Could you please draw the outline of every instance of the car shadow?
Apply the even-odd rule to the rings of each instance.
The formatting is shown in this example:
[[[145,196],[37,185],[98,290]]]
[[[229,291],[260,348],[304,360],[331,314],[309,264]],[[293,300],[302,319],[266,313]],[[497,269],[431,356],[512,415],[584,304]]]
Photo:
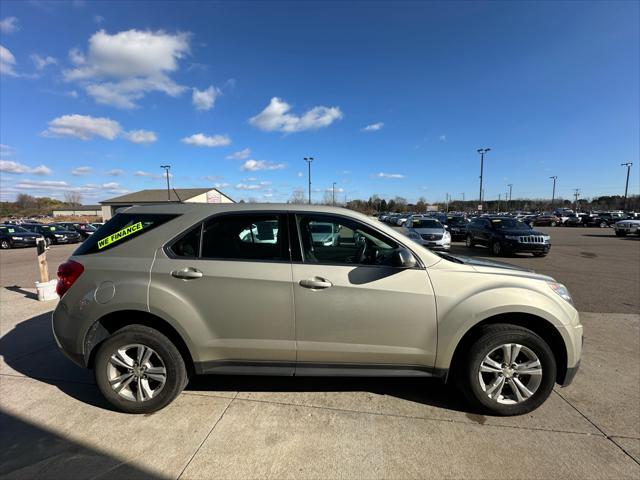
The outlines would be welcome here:
[[[256,376],[198,375],[192,378],[187,387],[188,391],[269,392],[303,393],[308,392],[367,392],[379,395],[391,396],[408,401],[469,414],[481,414],[463,400],[461,394],[451,385],[434,378],[346,377],[278,377]],[[50,312],[38,315],[19,323],[0,338],[0,353],[6,365],[18,374],[53,385],[66,394],[78,400],[102,409],[113,410],[103,398],[95,384],[93,373],[76,365],[65,357],[59,350],[52,335],[50,323]]]
[[[489,248],[481,246],[476,246],[472,248],[467,247],[464,245],[456,245],[452,244],[449,253],[453,255],[463,256],[477,258],[475,257],[497,260],[507,258],[533,258],[533,255],[529,253],[510,253],[497,257],[493,254]]]
[[[0,477],[5,478],[96,478],[104,475],[110,478],[143,479],[159,479],[163,477],[84,444],[63,437],[52,431],[0,410]]]

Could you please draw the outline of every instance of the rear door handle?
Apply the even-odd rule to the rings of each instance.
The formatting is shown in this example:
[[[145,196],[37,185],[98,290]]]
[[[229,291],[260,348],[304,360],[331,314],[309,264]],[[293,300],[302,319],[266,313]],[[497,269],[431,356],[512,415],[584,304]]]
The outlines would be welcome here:
[[[299,285],[305,288],[314,289],[325,289],[330,288],[333,284],[329,281],[325,279],[318,277],[312,277],[314,278],[304,279],[299,282]]]
[[[195,279],[200,278],[204,275],[202,272],[192,267],[188,267],[180,270],[175,270],[171,272],[171,275],[176,278],[185,279]]]

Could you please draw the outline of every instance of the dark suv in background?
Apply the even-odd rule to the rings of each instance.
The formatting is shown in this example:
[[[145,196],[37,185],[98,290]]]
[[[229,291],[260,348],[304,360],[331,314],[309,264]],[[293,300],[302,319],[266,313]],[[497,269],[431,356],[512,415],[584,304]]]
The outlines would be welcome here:
[[[82,237],[82,239],[85,239],[92,235],[97,229],[89,223],[83,222],[57,222],[53,225],[58,225],[66,230],[78,232]]]
[[[484,245],[490,248],[493,254],[498,256],[515,253],[531,253],[535,256],[545,256],[551,248],[549,235],[533,229],[521,221],[508,217],[489,216],[475,218],[467,225],[466,246],[471,248],[477,245]]]
[[[464,240],[466,236],[467,230],[467,226],[469,222],[464,216],[458,215],[447,215],[443,220],[439,220],[445,225],[449,232],[451,236],[452,240],[457,241]]]
[[[81,242],[83,238],[79,232],[68,230],[59,225],[45,225],[32,223],[30,224],[21,224],[22,227],[34,233],[42,235],[45,239],[47,246],[54,244],[64,244]]]

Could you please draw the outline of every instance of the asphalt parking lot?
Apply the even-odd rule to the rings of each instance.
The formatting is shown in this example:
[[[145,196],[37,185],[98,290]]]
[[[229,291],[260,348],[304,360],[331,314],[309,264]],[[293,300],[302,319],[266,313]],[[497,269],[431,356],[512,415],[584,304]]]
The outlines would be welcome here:
[[[57,351],[50,330],[50,313],[56,302],[35,302],[33,284],[37,274],[34,249],[0,251],[0,476],[8,478],[520,478],[640,478],[640,240],[616,238],[610,229],[552,229],[547,229],[552,236],[553,250],[546,259],[521,255],[502,260],[550,274],[568,286],[581,313],[586,338],[581,369],[571,387],[557,389],[541,408],[525,416],[506,418],[484,416],[470,410],[453,389],[431,380],[404,379],[268,377],[200,377],[191,382],[186,391],[166,409],[150,415],[132,416],[111,411],[98,393],[90,373],[74,366]],[[54,246],[49,253],[50,272],[70,254],[74,246]],[[456,242],[451,252],[491,257],[487,249],[469,249]]]

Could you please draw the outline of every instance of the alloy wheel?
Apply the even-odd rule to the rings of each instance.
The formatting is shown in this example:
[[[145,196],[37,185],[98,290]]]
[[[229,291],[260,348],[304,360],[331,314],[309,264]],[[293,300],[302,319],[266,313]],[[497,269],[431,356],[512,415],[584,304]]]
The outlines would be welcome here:
[[[487,354],[481,363],[478,375],[478,380],[482,389],[489,398],[501,404],[517,404],[525,401],[533,396],[541,385],[542,379],[542,365],[537,355],[528,347],[515,343],[508,343],[496,347]]]
[[[167,379],[167,371],[164,362],[157,352],[149,347],[141,344],[130,344],[119,348],[111,355],[107,364],[107,378],[111,386],[116,393],[127,400],[138,402],[144,402],[156,397],[163,388]]]

